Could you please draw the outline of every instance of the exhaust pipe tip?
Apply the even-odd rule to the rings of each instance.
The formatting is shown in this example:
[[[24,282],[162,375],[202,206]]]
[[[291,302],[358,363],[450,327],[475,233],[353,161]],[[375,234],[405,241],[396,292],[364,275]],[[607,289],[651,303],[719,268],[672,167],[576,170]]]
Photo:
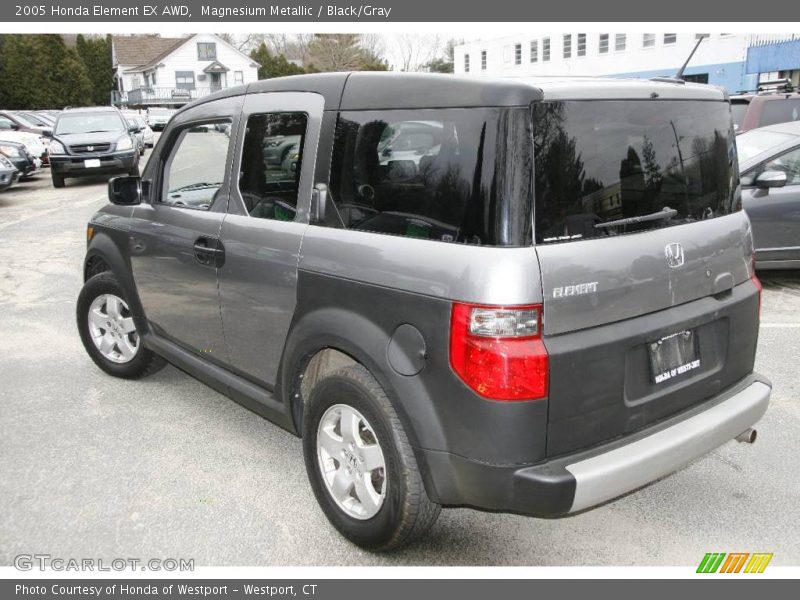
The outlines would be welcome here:
[[[749,428],[740,434],[735,438],[737,442],[743,443],[747,443],[752,444],[756,441],[757,435],[757,430],[753,428]]]

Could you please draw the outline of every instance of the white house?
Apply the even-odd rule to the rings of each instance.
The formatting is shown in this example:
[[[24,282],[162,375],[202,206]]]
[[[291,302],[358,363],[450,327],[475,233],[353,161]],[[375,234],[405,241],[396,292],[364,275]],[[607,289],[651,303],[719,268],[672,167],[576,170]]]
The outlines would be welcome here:
[[[195,34],[187,37],[173,38],[145,35],[116,35],[112,37],[112,57],[115,74],[116,88],[112,95],[112,103],[132,107],[161,106],[180,106],[191,100],[225,88],[249,83],[258,80],[258,65],[248,56],[214,34]]]

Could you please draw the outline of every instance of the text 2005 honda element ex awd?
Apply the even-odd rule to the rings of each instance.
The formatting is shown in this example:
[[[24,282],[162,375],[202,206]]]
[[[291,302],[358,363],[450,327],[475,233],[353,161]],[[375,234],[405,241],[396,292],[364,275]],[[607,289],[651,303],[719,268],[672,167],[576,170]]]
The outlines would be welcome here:
[[[167,125],[141,177],[118,177],[108,184],[111,203],[92,218],[76,321],[86,350],[101,369],[116,377],[139,378],[169,362],[303,439],[305,465],[315,496],[330,522],[348,539],[373,551],[395,548],[426,534],[444,505],[542,516],[559,516],[584,511],[658,479],[733,439],[753,441],[755,425],[767,408],[772,386],[753,371],[759,324],[761,286],[754,273],[750,224],[740,205],[736,150],[727,95],[717,88],[680,82],[583,79],[532,81],[495,81],[415,74],[339,73],[272,79],[221,91],[182,108]]]

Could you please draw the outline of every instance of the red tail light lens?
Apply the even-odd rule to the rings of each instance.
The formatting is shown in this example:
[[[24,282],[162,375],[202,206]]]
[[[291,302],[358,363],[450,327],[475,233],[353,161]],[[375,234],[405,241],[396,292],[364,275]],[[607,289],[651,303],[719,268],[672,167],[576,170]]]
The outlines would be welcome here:
[[[760,281],[754,271],[751,279],[755,285],[757,289],[758,293],[758,317],[760,322],[761,308],[763,287]]]
[[[542,399],[548,395],[549,356],[541,339],[542,305],[510,306],[486,306],[455,303],[452,310],[451,324],[450,357],[451,366],[456,374],[472,389],[484,398],[495,400],[515,401]]]

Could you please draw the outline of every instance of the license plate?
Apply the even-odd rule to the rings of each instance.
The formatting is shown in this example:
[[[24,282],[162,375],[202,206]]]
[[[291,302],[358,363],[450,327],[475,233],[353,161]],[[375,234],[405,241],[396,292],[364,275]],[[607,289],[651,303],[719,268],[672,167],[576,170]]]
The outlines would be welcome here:
[[[87,168],[96,168],[101,166],[101,162],[100,159],[86,159],[84,162],[84,166]]]
[[[684,330],[664,337],[649,344],[649,351],[651,370],[653,381],[657,384],[663,383],[686,374],[699,368],[701,364],[699,353],[697,347],[697,339],[693,330]]]

